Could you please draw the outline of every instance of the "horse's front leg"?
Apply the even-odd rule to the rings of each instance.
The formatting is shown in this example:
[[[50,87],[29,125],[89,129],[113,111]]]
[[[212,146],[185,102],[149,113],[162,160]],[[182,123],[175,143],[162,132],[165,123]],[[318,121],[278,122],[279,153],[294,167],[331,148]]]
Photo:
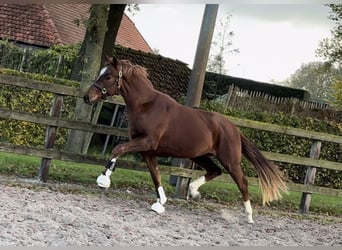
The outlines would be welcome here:
[[[102,172],[100,176],[98,176],[97,181],[98,186],[102,187],[103,188],[109,188],[110,186],[110,177],[112,173],[115,169],[115,166],[117,158],[122,154],[132,152],[136,152],[147,151],[153,149],[155,146],[148,137],[144,137],[140,138],[137,138],[130,141],[129,142],[120,144],[115,147],[112,152],[112,156],[111,158],[107,163],[105,168]]]
[[[110,177],[112,173],[115,169],[116,158],[112,158],[112,159],[108,161],[105,168],[102,172],[98,177],[96,181],[99,187],[104,188],[109,188],[110,186]]]
[[[156,189],[157,196],[157,200],[151,207],[152,210],[158,213],[162,213],[166,210],[165,209],[163,205],[166,203],[167,199],[163,188],[161,184],[161,178],[159,169],[157,165],[156,156],[142,153],[142,155],[147,164],[154,184]]]

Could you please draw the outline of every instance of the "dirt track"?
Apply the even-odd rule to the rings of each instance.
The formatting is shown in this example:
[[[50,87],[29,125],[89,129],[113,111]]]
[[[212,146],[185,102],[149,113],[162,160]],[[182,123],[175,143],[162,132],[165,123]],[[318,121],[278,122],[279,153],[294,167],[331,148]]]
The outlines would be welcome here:
[[[114,246],[118,245],[125,246],[267,246],[342,246],[342,223],[331,223],[327,225],[323,225],[311,220],[299,220],[282,216],[254,215],[255,225],[246,224],[242,208],[228,209],[219,206],[217,211],[181,205],[182,202],[169,202],[166,206],[166,212],[159,216],[149,209],[151,200],[147,197],[126,198],[122,196],[99,194],[74,194],[51,191],[48,187],[37,188],[0,184],[0,246]]]

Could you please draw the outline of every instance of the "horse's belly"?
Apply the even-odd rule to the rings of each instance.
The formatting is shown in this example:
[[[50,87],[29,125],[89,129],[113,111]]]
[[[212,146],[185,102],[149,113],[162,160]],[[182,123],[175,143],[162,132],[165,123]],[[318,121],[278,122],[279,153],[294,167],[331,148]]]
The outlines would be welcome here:
[[[197,139],[184,137],[180,139],[176,137],[172,137],[167,140],[162,140],[159,145],[156,151],[157,155],[169,156],[179,158],[192,158],[200,156],[209,154],[214,155],[215,153],[212,147],[212,141],[207,138],[200,138],[202,139],[196,138]]]

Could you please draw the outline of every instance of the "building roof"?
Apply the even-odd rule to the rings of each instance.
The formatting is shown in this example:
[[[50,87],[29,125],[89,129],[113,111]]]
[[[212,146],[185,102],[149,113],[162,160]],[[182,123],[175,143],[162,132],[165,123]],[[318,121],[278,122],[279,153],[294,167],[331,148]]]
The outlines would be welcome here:
[[[89,16],[89,4],[45,4],[44,7],[47,11],[49,13],[49,17],[54,24],[57,32],[63,44],[71,44],[79,42],[84,39],[85,31],[85,27],[83,23]]]
[[[39,46],[48,47],[54,44],[58,44],[62,43],[62,41],[56,30],[52,21],[49,17],[48,13],[44,7],[40,5],[0,4],[0,37],[3,39],[13,40],[25,43]]]
[[[86,29],[83,21],[89,17],[89,4],[46,4],[42,5],[32,4],[0,4],[0,38],[17,41],[23,43],[41,47],[49,47],[58,44],[70,44],[82,41],[84,37]],[[116,44],[137,50],[152,53],[152,50],[146,41],[137,29],[132,21],[124,13],[116,40]]]

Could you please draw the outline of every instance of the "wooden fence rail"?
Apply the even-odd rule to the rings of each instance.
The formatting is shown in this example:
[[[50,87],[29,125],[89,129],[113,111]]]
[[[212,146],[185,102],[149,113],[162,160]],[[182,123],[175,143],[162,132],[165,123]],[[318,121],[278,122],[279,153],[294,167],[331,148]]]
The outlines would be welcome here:
[[[41,124],[54,127],[61,127],[97,133],[127,137],[127,129],[114,128],[110,126],[100,125],[80,122],[58,117],[52,117],[44,115],[11,110],[0,108],[0,119],[11,119]],[[96,158],[55,150],[51,148],[41,149],[4,143],[0,143],[0,151],[5,152],[36,156],[44,158],[86,163],[104,166],[107,159]],[[342,136],[339,136],[300,129],[265,123],[233,117],[228,118],[238,126],[245,127],[295,136],[312,139],[314,141],[324,141],[342,144]],[[64,95],[78,97],[82,97],[78,88],[67,86],[24,79],[17,77],[0,74],[0,84],[4,84],[50,92],[59,95]],[[342,171],[342,163],[289,155],[270,152],[261,152],[272,161],[296,164],[298,165],[337,170]],[[307,185],[288,183],[289,190],[310,193],[317,193],[327,195],[342,197],[342,190],[327,188],[311,185]],[[162,174],[193,178],[203,175],[204,171],[171,166],[159,166]],[[118,165],[123,168],[147,171],[145,164],[141,163],[125,161],[120,160]],[[108,100],[108,102],[119,104],[123,104],[122,98],[115,97]],[[217,178],[218,181],[232,181],[227,173]],[[255,178],[248,178],[251,185],[257,185],[259,181]]]
[[[241,111],[251,110],[258,111],[265,111],[272,113],[281,112],[289,114],[296,114],[301,116],[312,117],[319,117],[330,120],[334,120],[340,122],[342,121],[342,112],[337,110],[332,109],[329,105],[325,103],[313,102],[297,99],[299,98],[279,97],[273,96],[269,94],[257,91],[240,89],[239,87],[234,85],[230,85],[227,94],[217,97],[216,101],[224,104],[226,108],[230,107],[235,108]]]
[[[20,111],[16,111],[0,108],[0,118],[8,119],[12,119],[20,121],[24,121],[51,126],[60,127],[102,134],[115,135],[115,136],[128,137],[127,129],[111,127],[111,126],[73,121],[64,118],[50,117],[45,115],[35,114]],[[313,159],[285,154],[262,151],[263,154],[271,160],[279,162],[289,163],[330,169],[337,170],[342,170],[342,163],[316,159]],[[342,145],[342,137],[326,134],[324,136],[319,133],[319,137],[324,137],[325,141],[336,142],[340,142]],[[297,133],[301,132],[302,137],[311,138],[315,132],[307,131],[300,129],[293,129],[292,132],[297,131]],[[262,125],[265,129],[263,130],[274,131],[273,126],[278,127],[277,125],[268,124],[266,123],[256,122],[257,125]],[[247,126],[255,121],[246,121],[245,125],[238,125],[240,126],[251,127]]]

